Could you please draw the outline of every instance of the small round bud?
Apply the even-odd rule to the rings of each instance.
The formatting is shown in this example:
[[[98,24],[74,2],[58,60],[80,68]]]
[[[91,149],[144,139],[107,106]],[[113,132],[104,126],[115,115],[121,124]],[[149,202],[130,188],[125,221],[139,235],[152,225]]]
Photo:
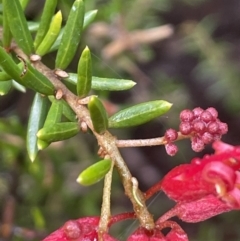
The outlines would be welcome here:
[[[216,109],[212,107],[210,107],[205,110],[209,112],[210,112],[213,117],[214,120],[216,120],[218,116],[218,113]]]
[[[193,130],[198,133],[201,134],[205,132],[206,128],[206,126],[204,122],[200,120],[198,120],[194,122],[193,125]]]
[[[213,120],[213,118],[212,114],[208,111],[203,111],[200,116],[200,119],[205,122],[207,123]]]
[[[192,111],[188,109],[184,109],[186,110],[181,111],[180,116],[180,120],[183,121],[192,121],[194,119],[194,115]]]
[[[179,126],[179,131],[184,135],[189,135],[191,133],[192,129],[192,127],[190,123],[188,122],[181,122]]]
[[[72,240],[73,239],[78,239],[80,236],[82,232],[81,233],[81,229],[79,225],[76,221],[69,221],[65,223],[63,228],[64,230],[64,232],[67,238],[68,239]]]
[[[204,142],[199,137],[195,136],[192,138],[191,139],[191,146],[193,151],[198,152],[202,151],[204,148]]]
[[[221,139],[222,135],[220,134],[214,134],[213,137],[213,141],[216,141]]]
[[[169,128],[171,129],[166,130],[164,137],[167,142],[175,141],[177,139],[178,135],[177,131],[176,130]]]
[[[216,122],[209,122],[207,126],[207,128],[208,132],[214,134],[218,132],[219,128],[219,124]]]
[[[201,138],[204,143],[204,144],[208,144],[212,142],[213,140],[214,139],[212,134],[208,132],[206,132],[202,134]]]
[[[165,145],[165,149],[168,155],[173,156],[178,152],[178,148],[175,144],[171,143],[169,143]]]
[[[201,109],[203,108],[197,107],[192,110],[192,111],[194,115],[195,118],[200,117],[201,113],[205,110]]]
[[[220,122],[218,123],[219,129],[219,133],[222,135],[227,133],[228,131],[228,125],[226,123]]]

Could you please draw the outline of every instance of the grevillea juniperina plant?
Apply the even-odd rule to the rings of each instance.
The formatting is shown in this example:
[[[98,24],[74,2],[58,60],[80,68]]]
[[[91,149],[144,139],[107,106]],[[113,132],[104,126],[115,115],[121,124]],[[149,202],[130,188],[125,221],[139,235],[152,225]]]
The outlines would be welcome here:
[[[86,47],[80,56],[76,73],[68,73],[66,69],[72,60],[79,44],[82,31],[94,20],[97,11],[92,11],[85,13],[83,0],[75,0],[70,11],[66,24],[62,27],[62,15],[60,10],[54,15],[58,0],[46,0],[40,23],[37,24],[37,28],[32,28],[31,23],[27,22],[23,11],[26,6],[26,1],[16,0],[2,0],[3,14],[0,53],[0,92],[6,95],[12,86],[32,89],[35,93],[29,118],[26,142],[29,158],[34,161],[39,151],[48,147],[52,142],[61,141],[72,137],[79,133],[90,132],[98,141],[100,161],[82,171],[76,179],[82,185],[91,185],[104,178],[103,198],[101,212],[99,216],[80,217],[79,219],[67,221],[64,225],[46,237],[43,241],[94,241],[99,240],[113,241],[117,239],[109,234],[109,230],[115,223],[129,219],[135,219],[139,220],[139,226],[126,240],[131,241],[188,241],[188,236],[178,223],[170,219],[176,216],[186,223],[199,222],[228,211],[240,209],[240,146],[234,146],[221,142],[221,137],[228,132],[228,125],[219,120],[217,110],[212,107],[205,109],[197,107],[192,110],[182,110],[179,116],[180,122],[178,130],[168,129],[162,137],[136,140],[120,140],[111,134],[110,128],[125,128],[143,124],[168,112],[173,104],[163,100],[158,100],[141,103],[121,110],[109,117],[107,109],[103,101],[94,94],[94,90],[120,91],[132,88],[136,84],[132,81],[112,79],[93,76],[90,48]],[[168,155],[173,156],[177,153],[178,149],[176,142],[184,139],[190,139],[193,152],[201,152],[206,145],[211,144],[216,153],[199,158],[195,158],[187,164],[182,164],[174,168],[157,183],[144,193],[138,188],[138,180],[133,177],[120,153],[118,148],[143,146],[164,145]],[[112,177],[114,168],[118,170],[126,195],[132,203],[133,212],[129,212],[111,215],[111,204],[110,200]],[[159,191],[163,191],[169,198],[176,202],[175,206],[160,217],[153,218],[146,205],[146,201]],[[42,63],[41,57],[52,51],[57,51],[54,70]],[[162,229],[171,229],[167,234],[163,234]]]

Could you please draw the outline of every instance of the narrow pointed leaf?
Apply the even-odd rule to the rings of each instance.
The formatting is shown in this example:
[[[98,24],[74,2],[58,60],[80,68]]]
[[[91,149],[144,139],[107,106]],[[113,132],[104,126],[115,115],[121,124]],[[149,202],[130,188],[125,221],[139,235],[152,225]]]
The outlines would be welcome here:
[[[56,123],[60,122],[61,120],[63,110],[63,106],[61,101],[55,99],[52,103],[50,108],[48,112],[48,114],[43,127],[54,125]]]
[[[39,46],[47,32],[49,28],[51,21],[52,17],[54,14],[57,4],[58,0],[46,0],[45,3],[43,11],[41,18],[39,27],[34,41],[34,45],[35,49]]]
[[[102,134],[105,132],[108,127],[108,119],[106,111],[102,103],[98,98],[97,96],[92,96],[88,104],[88,107],[93,125],[94,129],[97,133]]]
[[[78,74],[77,89],[77,93],[79,97],[83,97],[87,96],[87,95],[91,89],[92,75],[92,70],[91,53],[88,47],[86,47],[83,51],[80,58],[78,65]]]
[[[72,122],[76,122],[77,121],[76,114],[66,102],[62,100],[63,106],[63,114],[68,120]]]
[[[33,42],[32,37],[28,28],[27,22],[21,5],[19,1],[20,0],[3,0],[3,5],[4,9],[7,13],[7,17],[9,26],[14,39],[19,47],[28,55],[32,54],[34,51]]]
[[[140,125],[145,123],[151,120],[164,114],[171,108],[172,104],[166,101],[162,100],[158,100],[156,101],[152,101],[139,104],[122,110],[118,112],[109,118],[109,127],[112,128],[118,128],[134,126]]]
[[[47,77],[42,74],[33,67],[28,63],[26,63],[27,66],[25,71],[23,75],[21,76],[21,80],[24,86],[25,86],[34,90],[35,91],[45,95],[53,95],[54,93],[54,88],[53,84],[49,81]]]
[[[26,88],[25,87],[14,80],[12,80],[12,84],[14,88],[23,93],[26,93]]]
[[[7,74],[17,81],[20,81],[21,83],[21,79],[20,76],[22,71],[21,70],[8,53],[6,53],[5,49],[3,49],[0,45],[0,64],[2,67],[2,68],[6,73]]]
[[[53,18],[48,31],[46,35],[36,50],[36,54],[40,55],[41,56],[45,55],[49,50],[57,38],[59,33],[61,29],[62,17],[61,11],[58,11],[54,17]]]
[[[72,6],[64,31],[59,48],[57,53],[56,62],[56,68],[63,69],[65,69],[69,64],[72,60],[74,56],[77,49],[79,43],[83,25],[84,17],[84,4],[83,0],[75,0],[75,1]]]
[[[27,24],[28,24],[28,28],[30,32],[36,32],[39,28],[39,23],[38,22],[28,21]]]
[[[88,12],[84,15],[84,17],[83,30],[92,22],[93,22],[94,18],[96,17],[97,11],[98,10],[92,10]],[[60,45],[61,41],[65,28],[66,27],[63,27],[60,32],[55,42],[49,51],[50,52],[52,52],[58,50],[58,49]]]
[[[59,100],[54,99],[48,112],[46,119],[44,123],[43,128],[54,125],[55,124],[61,121],[62,114],[63,110],[63,106],[61,101]],[[38,140],[37,144],[39,149],[42,150],[48,146],[49,146],[50,142],[46,141],[45,141],[38,139]]]
[[[27,6],[30,0],[20,0],[20,4],[21,4],[23,10],[25,10],[25,9]]]
[[[102,160],[90,166],[86,169],[78,176],[77,181],[79,183],[82,185],[87,186],[92,185],[98,182],[102,179],[103,179],[110,169],[111,167],[111,160]]]
[[[2,96],[8,94],[8,93],[11,89],[12,85],[12,81],[10,80],[8,81],[4,81],[0,82],[0,96]]]
[[[3,81],[7,81],[12,79],[12,77],[5,72],[0,72],[0,82]]]
[[[30,114],[27,131],[27,139],[26,141],[28,154],[30,158],[31,161],[34,161],[36,157],[38,152],[37,141],[37,133],[39,129],[43,126],[47,113],[49,106],[49,101],[47,97],[40,96],[42,95],[36,92],[31,109]]]
[[[135,82],[131,80],[122,79],[108,78],[104,78],[93,76],[92,77],[92,83],[91,88],[95,90],[99,90],[116,91],[121,91],[125,90],[130,89],[136,85],[136,82]],[[72,84],[77,84],[77,74],[73,73],[67,73],[70,75],[64,80],[69,82]]]
[[[52,126],[47,126],[41,129],[37,134],[38,138],[45,141],[50,142],[60,141],[63,140],[68,139],[76,135],[80,130],[79,124],[75,122],[64,122],[60,123],[57,123]]]
[[[60,101],[61,102],[62,108],[62,112],[63,116],[64,116],[71,122],[77,122],[76,114],[71,108],[68,104],[67,102],[62,99],[57,101]],[[54,96],[49,96],[50,101],[53,102],[57,100],[53,97]]]
[[[94,20],[97,14],[98,10],[93,10],[86,12],[84,18],[83,29],[87,28]]]
[[[9,26],[7,16],[7,12],[5,11],[3,11],[3,30],[2,28],[3,33],[1,34],[3,34],[2,39],[3,47],[5,48],[9,48],[11,43],[12,37],[12,36]]]

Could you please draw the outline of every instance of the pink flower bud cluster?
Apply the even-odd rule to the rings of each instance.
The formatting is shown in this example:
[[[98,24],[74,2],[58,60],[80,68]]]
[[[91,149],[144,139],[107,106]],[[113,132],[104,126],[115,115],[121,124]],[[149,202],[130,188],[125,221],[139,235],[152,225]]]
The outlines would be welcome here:
[[[179,131],[184,135],[191,135],[191,144],[192,148],[195,152],[199,152],[203,150],[205,145],[221,139],[222,135],[227,133],[228,127],[226,123],[221,122],[218,118],[218,113],[215,108],[211,107],[205,110],[199,107],[192,110],[187,109],[183,110],[180,114],[180,118],[181,122],[179,126]]]

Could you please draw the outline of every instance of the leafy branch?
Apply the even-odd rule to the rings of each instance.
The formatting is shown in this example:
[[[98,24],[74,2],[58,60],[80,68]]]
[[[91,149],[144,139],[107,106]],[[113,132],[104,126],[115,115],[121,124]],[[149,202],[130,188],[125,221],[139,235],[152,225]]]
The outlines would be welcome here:
[[[237,148],[226,146],[218,141],[228,130],[227,124],[220,121],[216,110],[211,107],[205,110],[199,107],[192,110],[183,110],[180,114],[180,120],[179,131],[172,129],[167,129],[163,137],[142,140],[119,140],[109,132],[109,128],[125,128],[140,125],[164,114],[171,108],[172,104],[162,100],[151,101],[135,105],[121,110],[109,117],[102,101],[96,95],[88,94],[92,90],[103,90],[118,91],[131,88],[135,85],[134,81],[109,79],[92,76],[92,68],[91,53],[88,47],[83,50],[80,56],[76,73],[67,73],[65,70],[72,60],[78,47],[83,30],[95,17],[97,11],[91,11],[85,15],[84,0],[75,0],[71,9],[65,26],[61,28],[62,22],[62,16],[61,11],[55,12],[57,1],[46,0],[44,10],[34,40],[23,11],[26,2],[15,0],[3,0],[4,17],[2,33],[3,44],[0,48],[0,87],[1,93],[7,94],[13,83],[16,82],[22,89],[29,88],[36,92],[29,119],[27,134],[27,147],[30,160],[34,161],[39,151],[44,149],[53,142],[68,139],[80,132],[84,133],[88,131],[94,135],[99,145],[99,156],[103,159],[83,171],[77,179],[81,185],[91,185],[105,177],[104,184],[101,217],[89,217],[66,223],[62,229],[69,240],[76,239],[80,228],[89,223],[97,233],[99,240],[113,240],[108,234],[108,228],[115,222],[131,218],[138,218],[140,226],[129,240],[145,240],[144,237],[156,237],[160,240],[175,241],[188,241],[187,236],[178,224],[167,219],[177,215],[182,219],[190,222],[199,221],[222,212],[237,208],[233,205],[229,207],[236,195],[227,190],[234,190],[237,181],[239,152]],[[164,145],[167,153],[172,156],[179,150],[174,142],[188,138],[190,139],[193,151],[200,152],[207,144],[214,143],[216,152],[215,156],[205,158],[201,161],[195,160],[185,166],[180,166],[174,169],[159,182],[144,193],[138,188],[138,181],[131,173],[120,153],[118,148],[127,147]],[[126,194],[132,203],[134,212],[111,217],[111,188],[113,167],[116,167],[120,176]],[[155,223],[151,213],[147,209],[146,200],[160,190],[164,191],[169,197],[177,202],[176,206],[161,217]],[[41,57],[49,53],[55,49],[57,52],[54,69],[50,68],[41,62]],[[209,202],[212,206],[213,211],[203,215],[201,207],[206,208]],[[168,227],[172,229],[163,240],[161,230]],[[182,182],[193,192],[188,195],[189,192]],[[190,185],[187,179],[191,180],[196,185]],[[220,149],[228,150],[223,155]],[[221,168],[225,170],[227,174],[221,173]],[[195,173],[198,178],[196,182]]]

